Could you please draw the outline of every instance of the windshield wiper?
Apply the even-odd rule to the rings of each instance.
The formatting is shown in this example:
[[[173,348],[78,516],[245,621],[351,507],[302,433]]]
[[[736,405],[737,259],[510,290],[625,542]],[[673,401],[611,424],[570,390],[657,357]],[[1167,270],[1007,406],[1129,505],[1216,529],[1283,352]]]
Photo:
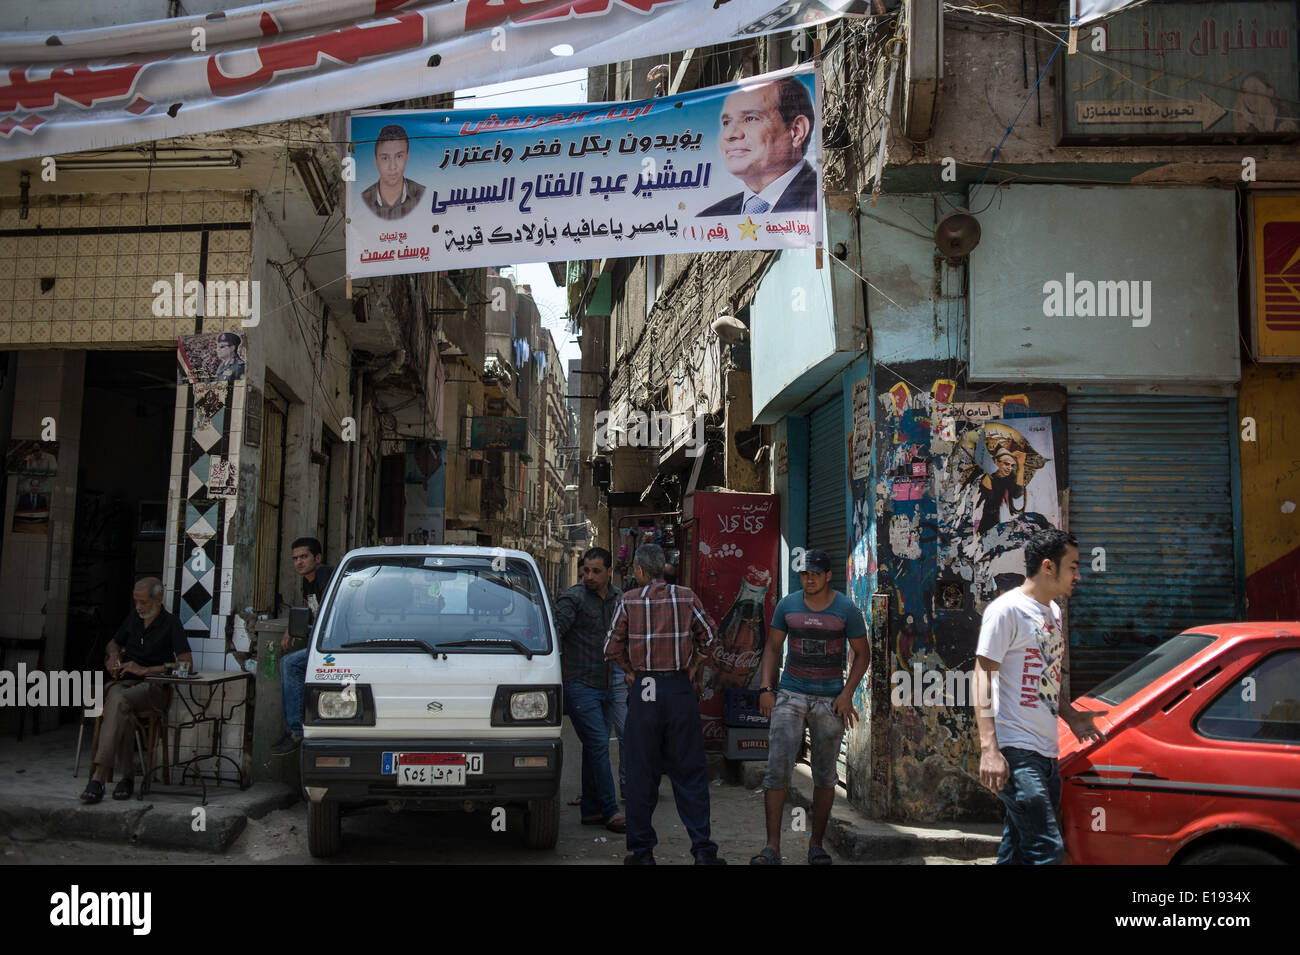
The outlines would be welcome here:
[[[438,654],[435,647],[422,641],[411,638],[376,638],[367,640],[343,644],[340,649],[350,649],[377,646],[392,646],[417,647],[424,650],[436,659]]]
[[[512,638],[472,638],[459,641],[437,644],[439,648],[467,647],[472,646],[509,646],[524,654],[526,658],[530,661],[535,651],[519,641]]]

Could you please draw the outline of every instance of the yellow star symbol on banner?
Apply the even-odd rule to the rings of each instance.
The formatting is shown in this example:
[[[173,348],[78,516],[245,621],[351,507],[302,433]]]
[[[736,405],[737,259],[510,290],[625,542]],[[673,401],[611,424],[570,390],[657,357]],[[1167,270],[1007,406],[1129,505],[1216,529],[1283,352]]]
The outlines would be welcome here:
[[[758,225],[752,222],[752,217],[747,215],[746,221],[738,225],[740,230],[742,239],[748,237],[757,241],[757,237]]]

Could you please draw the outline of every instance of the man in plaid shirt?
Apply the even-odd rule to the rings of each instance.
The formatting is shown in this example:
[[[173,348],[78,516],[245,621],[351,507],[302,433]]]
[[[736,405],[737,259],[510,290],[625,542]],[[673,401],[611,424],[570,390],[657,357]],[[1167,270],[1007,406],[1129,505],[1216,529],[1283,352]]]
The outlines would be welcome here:
[[[664,582],[665,554],[660,546],[646,543],[636,550],[633,569],[640,588],[626,592],[613,616],[604,655],[618,665],[631,679],[624,741],[627,767],[626,836],[629,853],[624,864],[654,864],[653,849],[658,841],[651,821],[665,771],[672,782],[678,813],[691,839],[696,864],[725,864],[710,836],[710,804],[702,725],[691,679],[715,637],[716,625],[691,589]]]

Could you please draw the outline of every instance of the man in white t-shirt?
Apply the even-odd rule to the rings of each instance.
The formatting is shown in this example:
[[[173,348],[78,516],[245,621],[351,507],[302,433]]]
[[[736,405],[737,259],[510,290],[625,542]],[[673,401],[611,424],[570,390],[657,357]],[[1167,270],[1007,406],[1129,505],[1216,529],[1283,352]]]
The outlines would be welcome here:
[[[1033,535],[1025,549],[1027,577],[1024,583],[993,600],[984,610],[976,660],[976,704],[981,751],[980,782],[998,794],[1006,809],[1003,838],[997,857],[997,864],[1056,864],[1064,857],[1064,844],[1055,813],[1062,789],[1058,768],[1057,713],[1079,740],[1102,738],[1094,722],[1096,714],[1079,711],[1060,695],[1066,649],[1057,598],[1070,595],[1079,581],[1077,540],[1063,531],[1048,528]]]

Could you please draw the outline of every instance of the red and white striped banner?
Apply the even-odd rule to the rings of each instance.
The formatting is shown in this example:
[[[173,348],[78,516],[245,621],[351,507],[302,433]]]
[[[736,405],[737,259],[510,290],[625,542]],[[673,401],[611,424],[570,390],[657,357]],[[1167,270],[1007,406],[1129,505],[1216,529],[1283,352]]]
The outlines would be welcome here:
[[[725,0],[454,0],[284,0],[218,13],[91,29],[0,33],[0,161],[113,147],[346,110],[624,60],[634,51],[641,57],[807,26],[846,14],[868,15],[874,12],[872,0]]]

